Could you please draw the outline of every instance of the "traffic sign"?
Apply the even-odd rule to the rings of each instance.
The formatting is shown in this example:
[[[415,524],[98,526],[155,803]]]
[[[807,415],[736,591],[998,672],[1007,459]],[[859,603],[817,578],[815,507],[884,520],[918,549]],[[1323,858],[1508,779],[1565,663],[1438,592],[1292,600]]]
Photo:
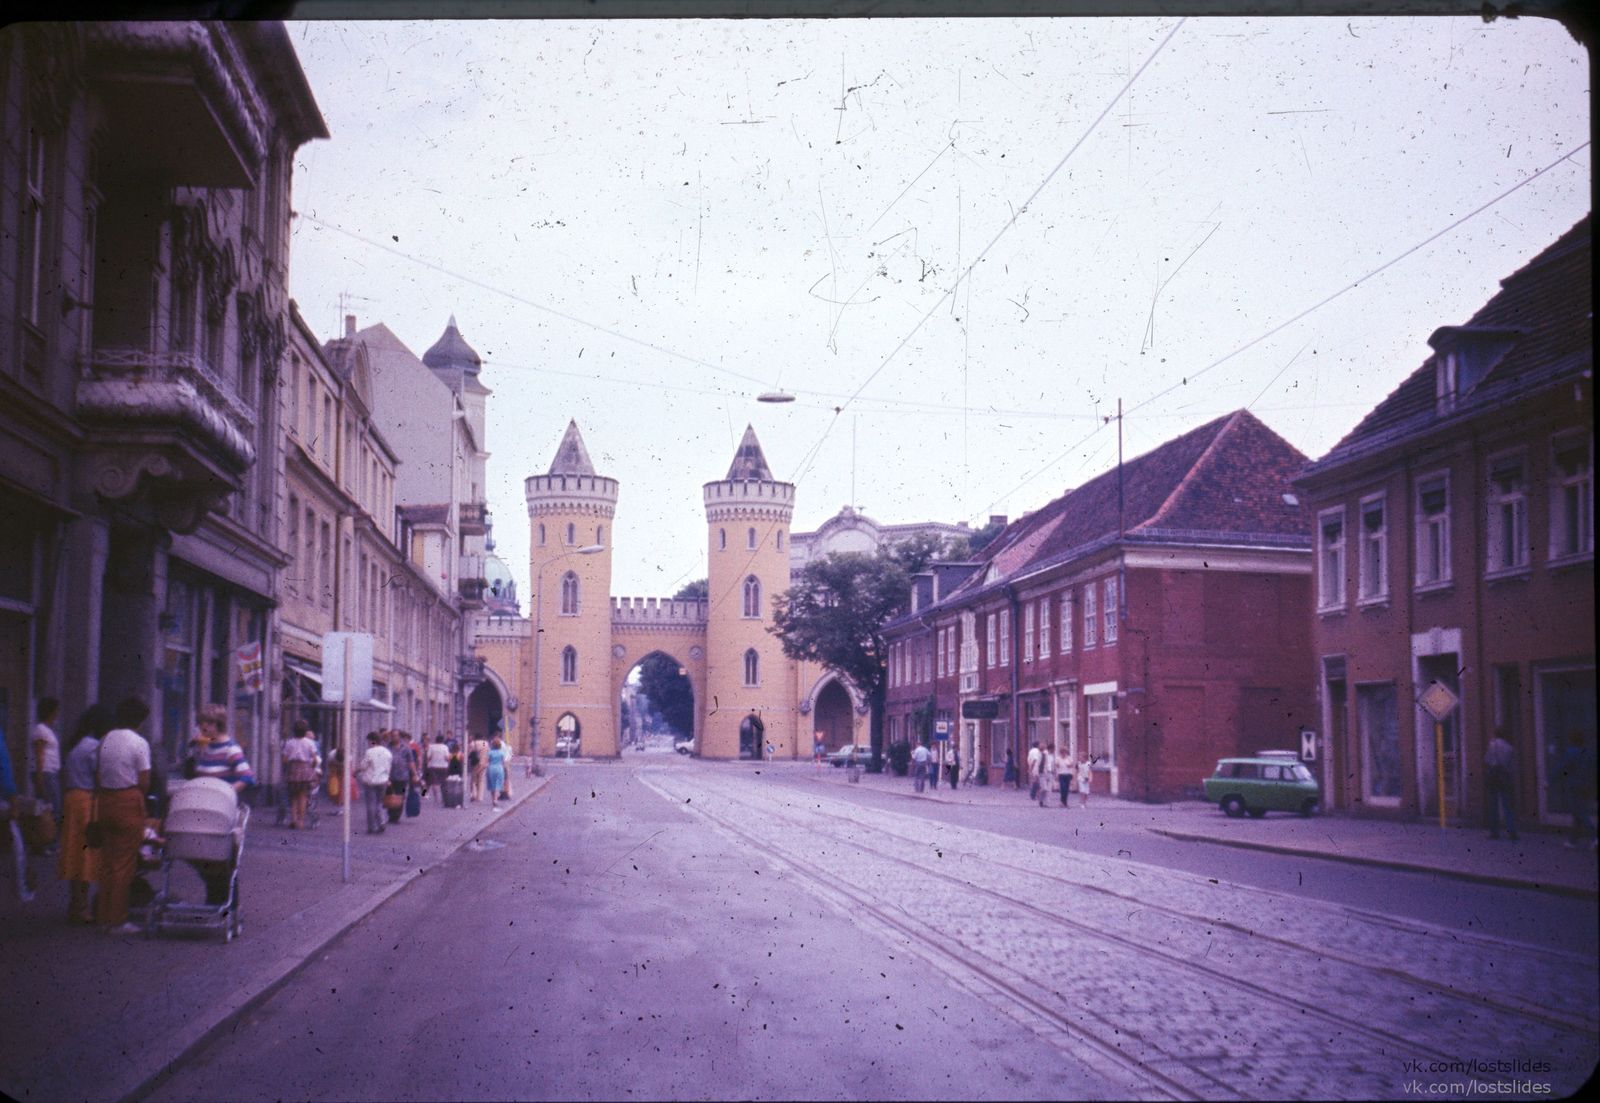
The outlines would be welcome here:
[[[1443,721],[1459,704],[1459,697],[1440,681],[1434,679],[1418,698],[1417,703],[1436,721]]]

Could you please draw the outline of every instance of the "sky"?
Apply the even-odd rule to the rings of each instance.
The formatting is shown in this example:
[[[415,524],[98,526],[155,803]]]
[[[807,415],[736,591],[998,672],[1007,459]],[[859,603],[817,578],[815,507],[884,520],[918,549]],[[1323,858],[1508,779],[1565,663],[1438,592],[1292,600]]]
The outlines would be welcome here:
[[[321,337],[383,321],[420,356],[454,318],[482,359],[488,402],[489,499],[498,551],[528,594],[527,476],[546,471],[569,419],[577,421],[599,474],[619,479],[612,594],[665,597],[706,572],[702,484],[724,477],[746,424],[754,426],[776,478],[797,484],[794,532],[813,530],[849,503],[884,524],[1018,517],[1116,465],[1118,400],[1127,457],[1244,407],[1311,458],[1323,454],[1426,358],[1433,329],[1465,321],[1513,272],[1587,213],[1591,187],[1587,63],[1563,27],[1543,19],[1396,18],[338,22],[291,23],[291,36],[332,135],[296,155],[290,293]],[[796,397],[785,405],[757,401],[774,390]]]

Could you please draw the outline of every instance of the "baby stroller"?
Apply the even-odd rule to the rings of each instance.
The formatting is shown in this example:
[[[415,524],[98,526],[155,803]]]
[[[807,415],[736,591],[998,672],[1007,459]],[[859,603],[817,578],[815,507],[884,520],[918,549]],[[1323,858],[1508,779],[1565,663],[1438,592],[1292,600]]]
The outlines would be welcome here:
[[[232,785],[214,778],[197,778],[173,789],[163,832],[164,843],[161,858],[161,886],[147,911],[147,932],[158,935],[171,931],[220,933],[225,943],[242,932],[239,911],[239,866],[250,813],[249,806],[240,802]],[[207,885],[207,903],[184,903],[172,894],[172,869],[178,860],[189,861]]]

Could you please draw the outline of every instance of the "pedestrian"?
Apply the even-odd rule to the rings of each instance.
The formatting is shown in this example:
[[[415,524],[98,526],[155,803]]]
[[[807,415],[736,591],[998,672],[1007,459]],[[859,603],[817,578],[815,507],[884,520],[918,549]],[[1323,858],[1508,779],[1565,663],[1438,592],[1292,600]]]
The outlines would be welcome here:
[[[1013,749],[1008,746],[1005,751],[1004,772],[1003,779],[1006,786],[1014,786],[1017,782],[1017,771]]]
[[[1026,765],[1030,782],[1030,800],[1037,799],[1038,793],[1040,762],[1042,755],[1041,745],[1036,742],[1031,745],[1026,758]]]
[[[1078,760],[1076,780],[1080,798],[1080,807],[1087,807],[1092,776],[1092,758],[1087,756]]]
[[[1056,756],[1052,748],[1046,747],[1041,747],[1041,753],[1038,777],[1036,787],[1036,797],[1038,804],[1041,808],[1046,807],[1048,797],[1053,787],[1051,783],[1057,776]]]
[[[193,776],[216,778],[230,784],[238,794],[256,785],[256,778],[242,748],[227,732],[228,711],[225,706],[218,704],[207,704],[198,711],[198,740],[193,746]]]
[[[953,742],[950,746],[950,761],[948,767],[948,779],[949,787],[953,790],[957,789],[960,776],[960,757],[958,748]]]
[[[280,754],[289,799],[290,829],[305,830],[307,809],[312,788],[316,784],[321,766],[319,747],[307,721],[302,718],[294,720],[290,737],[284,740]]]
[[[1499,839],[1502,814],[1508,836],[1511,841],[1518,841],[1514,812],[1514,748],[1503,729],[1497,729],[1485,752],[1485,794],[1487,805],[1487,816],[1491,839]]]
[[[68,915],[71,921],[87,924],[94,922],[90,893],[101,878],[101,850],[87,846],[86,828],[95,807],[95,774],[98,764],[101,739],[115,726],[110,709],[101,704],[94,704],[85,710],[72,733],[62,772],[64,788],[58,866],[58,876],[69,883]]]
[[[918,743],[912,752],[912,768],[915,792],[922,793],[926,786],[928,772],[931,756],[927,743],[923,741]]]
[[[409,737],[403,731],[389,731],[389,747],[391,755],[389,797],[398,798],[385,803],[389,824],[399,823],[404,810],[404,803],[408,789],[416,781],[416,766],[415,757],[409,745]]]
[[[815,731],[813,738],[813,751],[814,769],[820,772],[823,762],[825,751],[825,740],[823,731]]]
[[[488,750],[486,783],[493,812],[500,812],[499,801],[503,795],[509,801],[509,795],[506,791],[507,787],[507,755],[500,737],[496,736],[491,742]]]
[[[485,795],[485,783],[489,745],[487,740],[480,738],[472,741],[467,758],[467,765],[470,772],[471,800],[477,802],[483,800]]]
[[[141,698],[129,697],[117,704],[113,718],[116,726],[107,732],[101,742],[96,773],[95,820],[102,825],[101,886],[96,902],[97,918],[102,928],[113,934],[141,933],[142,927],[129,921],[129,895],[137,870],[139,850],[145,838],[146,796],[152,782],[151,747],[137,729],[148,719],[149,707]]]
[[[451,752],[443,734],[436,736],[434,742],[426,748],[426,766],[427,790],[438,793],[439,804],[443,804],[444,782],[449,772]]]
[[[345,779],[343,773],[344,766],[342,748],[336,745],[329,752],[326,765],[325,789],[330,803],[330,814],[336,816],[341,815],[343,807]],[[360,781],[356,780],[354,784],[358,785]]]
[[[938,789],[940,775],[944,768],[943,764],[945,745],[944,741],[939,741],[937,750],[930,748],[929,781],[930,788],[934,790]]]
[[[1070,809],[1070,791],[1075,779],[1076,764],[1070,754],[1064,750],[1057,755],[1057,777],[1060,803],[1062,807]]]
[[[27,846],[18,821],[18,794],[8,746],[4,738],[0,738],[0,819],[9,835],[14,862],[14,872],[18,897],[24,903],[31,902],[35,897]]]
[[[392,763],[392,752],[385,746],[381,732],[375,731],[368,734],[366,750],[361,760],[358,778],[362,788],[366,813],[366,831],[370,834],[383,832],[386,828],[383,798],[389,789]]]
[[[60,744],[54,728],[59,712],[58,698],[46,696],[40,699],[36,709],[37,721],[30,735],[28,760],[34,796],[48,804],[58,824],[62,815],[62,801],[59,777],[61,766]]]
[[[1600,846],[1591,814],[1591,806],[1595,799],[1596,785],[1596,763],[1592,747],[1586,743],[1582,732],[1574,729],[1569,731],[1565,746],[1558,761],[1558,777],[1571,811],[1571,826],[1565,846],[1570,849],[1586,841],[1593,847]]]

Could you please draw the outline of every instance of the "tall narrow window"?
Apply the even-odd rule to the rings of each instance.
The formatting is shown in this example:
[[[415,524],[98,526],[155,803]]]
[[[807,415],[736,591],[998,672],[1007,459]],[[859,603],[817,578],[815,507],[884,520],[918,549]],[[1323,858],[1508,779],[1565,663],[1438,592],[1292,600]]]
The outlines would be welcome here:
[[[565,538],[565,543],[570,546],[575,544],[575,524],[569,522],[566,527]]]
[[[1114,643],[1118,638],[1120,612],[1119,589],[1119,580],[1115,576],[1104,581],[1103,642],[1108,645]]]
[[[286,545],[291,556],[299,560],[291,564],[286,576],[286,583],[289,593],[298,594],[307,565],[301,557],[300,538],[300,503],[297,495],[290,494],[289,499]]]
[[[756,530],[753,526],[747,529],[747,548],[754,550],[757,546],[757,541]]]
[[[46,225],[45,189],[46,138],[35,129],[30,133],[21,230],[22,266],[21,304],[24,320],[37,328],[41,323],[41,303],[47,257],[45,245]]]
[[[1063,655],[1071,652],[1073,647],[1072,591],[1068,590],[1060,597],[1060,650]]]
[[[544,524],[540,523],[537,528],[537,542],[540,547],[546,545],[546,528]]]
[[[744,685],[752,687],[759,685],[759,653],[753,648],[747,650],[744,655]]]
[[[1034,662],[1035,648],[1036,615],[1034,606],[1031,602],[1023,607],[1024,618],[1023,633],[1023,661],[1026,665]]]
[[[951,625],[947,630],[946,649],[946,661],[947,673],[952,675],[956,673],[956,652],[957,630],[955,625]]]
[[[753,575],[747,577],[743,586],[743,617],[748,618],[759,618],[761,614],[761,585],[759,579]]]
[[[1049,657],[1051,648],[1051,599],[1047,597],[1038,600],[1038,615],[1039,619],[1038,634],[1038,653],[1041,660]]]
[[[574,572],[569,571],[562,576],[561,585],[561,615],[577,615],[579,611],[579,580]]]
[[[1091,583],[1085,585],[1083,591],[1083,622],[1082,645],[1085,650],[1096,646],[1098,627],[1098,597],[1096,587]]]
[[[1450,524],[1447,475],[1438,475],[1418,481],[1416,492],[1416,582],[1419,587],[1447,584],[1451,578],[1450,559]]]
[[[996,648],[997,632],[997,616],[991,613],[986,616],[986,666],[991,668],[997,665],[997,652]]]
[[[596,539],[595,541],[597,546],[604,546],[605,528],[602,524],[596,528]]]
[[[1521,455],[1500,456],[1490,461],[1487,493],[1488,508],[1486,520],[1487,568],[1488,573],[1515,571],[1527,567],[1529,559],[1525,462]]]
[[[1568,435],[1553,442],[1550,487],[1550,558],[1555,559],[1592,555],[1594,549],[1593,530],[1592,440],[1584,436]]]
[[[563,649],[561,657],[561,683],[566,684],[575,684],[577,680],[577,654],[575,648],[569,645]]]
[[[947,675],[946,658],[946,640],[950,630],[946,628],[940,628],[937,633],[937,676],[941,678]]]
[[[1322,512],[1318,518],[1318,607],[1322,610],[1338,609],[1345,604],[1345,549],[1343,509]]]
[[[727,533],[725,528],[719,530],[719,550],[726,550],[727,546]]]
[[[1358,599],[1362,601],[1374,601],[1386,598],[1388,593],[1387,583],[1388,575],[1386,507],[1385,497],[1381,494],[1361,500],[1359,509],[1360,519],[1358,568]]]
[[[1009,609],[1002,609],[999,615],[999,637],[1000,665],[1004,667],[1009,666],[1011,659],[1011,614]]]

